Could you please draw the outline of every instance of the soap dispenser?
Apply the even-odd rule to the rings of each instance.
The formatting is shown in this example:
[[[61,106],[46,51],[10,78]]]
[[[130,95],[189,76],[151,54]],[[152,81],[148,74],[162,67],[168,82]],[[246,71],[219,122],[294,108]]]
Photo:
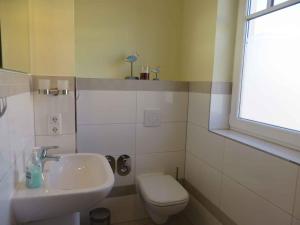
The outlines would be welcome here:
[[[39,152],[40,148],[34,148],[32,152],[31,158],[28,162],[27,166],[26,167],[26,186],[29,188],[40,188],[43,182],[42,166],[41,161],[39,157],[38,150]]]

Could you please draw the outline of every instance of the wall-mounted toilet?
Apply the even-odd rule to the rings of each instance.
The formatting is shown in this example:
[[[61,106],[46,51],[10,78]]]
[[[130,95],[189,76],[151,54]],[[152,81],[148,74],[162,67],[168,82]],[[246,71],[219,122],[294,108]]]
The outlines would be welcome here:
[[[163,224],[168,221],[169,216],[176,214],[180,212],[187,206],[189,198],[188,192],[171,176],[160,173],[154,174],[145,174],[137,176],[137,187],[140,194],[145,205],[145,207],[151,219],[157,224]]]

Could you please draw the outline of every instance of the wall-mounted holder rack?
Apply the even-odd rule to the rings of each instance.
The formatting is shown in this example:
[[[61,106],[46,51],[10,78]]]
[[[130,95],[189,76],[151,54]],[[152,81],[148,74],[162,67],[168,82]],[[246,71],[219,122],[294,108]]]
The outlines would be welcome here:
[[[7,97],[0,97],[0,118],[3,117],[7,109]]]
[[[57,80],[55,84],[54,81],[52,81],[48,79],[39,79],[38,82],[38,93],[42,95],[50,95],[54,96],[63,95],[68,95],[69,93],[69,81],[67,80]],[[51,82],[53,87],[52,89],[51,87]]]
[[[50,95],[54,96],[63,95],[67,95],[69,94],[69,90],[67,89],[59,90],[56,88],[52,88],[50,89],[38,89],[38,93],[42,95]]]

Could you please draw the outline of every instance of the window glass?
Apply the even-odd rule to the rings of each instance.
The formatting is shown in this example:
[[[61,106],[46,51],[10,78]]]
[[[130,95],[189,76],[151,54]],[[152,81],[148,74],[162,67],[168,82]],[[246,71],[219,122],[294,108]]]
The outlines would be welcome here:
[[[248,33],[245,45],[244,66],[243,71],[241,96],[239,116],[241,118],[290,129],[300,131],[300,34],[300,3],[287,8],[259,17],[248,22]]]
[[[268,0],[254,0],[250,1],[250,14],[266,9],[267,7]]]

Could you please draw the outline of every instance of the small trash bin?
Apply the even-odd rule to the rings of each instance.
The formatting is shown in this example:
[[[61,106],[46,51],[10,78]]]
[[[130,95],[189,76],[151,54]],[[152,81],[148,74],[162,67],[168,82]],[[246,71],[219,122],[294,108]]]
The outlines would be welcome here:
[[[111,217],[110,210],[109,210],[105,208],[95,208],[97,209],[93,209],[89,214],[90,218],[90,225],[110,225],[110,219]]]

